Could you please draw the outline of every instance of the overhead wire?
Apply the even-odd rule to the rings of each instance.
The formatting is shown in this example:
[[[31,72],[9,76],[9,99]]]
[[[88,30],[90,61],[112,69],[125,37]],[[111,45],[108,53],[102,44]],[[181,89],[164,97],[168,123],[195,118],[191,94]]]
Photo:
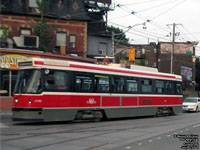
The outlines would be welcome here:
[[[198,38],[191,33],[185,26],[183,26],[183,30],[184,28],[193,38],[197,40],[198,39],[200,38]]]
[[[176,4],[175,6],[171,7],[158,15],[152,18],[151,20],[155,20],[156,19],[162,15],[168,12],[181,4],[187,0],[182,0],[182,1]]]
[[[165,5],[170,4],[175,2],[177,1],[171,0],[173,1],[163,3],[155,6],[151,7],[138,11],[137,12],[137,13],[140,12],[146,11],[152,9]]]
[[[134,30],[136,29],[131,29],[132,32],[131,33],[129,29],[129,32],[127,32],[138,36],[139,36],[149,39],[151,39],[155,41],[159,40],[158,39],[159,37],[159,39],[163,39],[168,41],[170,39],[168,39],[161,37],[148,33],[145,32],[140,30],[141,31]],[[127,28],[128,30],[128,27],[115,23],[112,23],[120,27]],[[156,38],[156,39],[150,38],[152,37]],[[132,33],[135,31],[137,33]],[[139,34],[139,33],[143,33],[143,34]],[[143,35],[144,33],[146,35]],[[144,36],[147,35],[149,36]]]
[[[148,0],[148,1],[142,1],[142,2],[140,1],[141,2],[129,3],[129,4],[125,4],[121,6],[127,6],[127,5],[137,5],[137,4],[149,3],[149,2],[161,1],[161,0]],[[162,0],[163,1],[163,0]]]
[[[185,2],[187,0],[182,0],[177,3],[171,7],[159,14],[151,19],[149,19],[143,16],[139,13],[134,11],[126,6],[129,5],[134,4],[138,4],[141,2],[135,3],[121,5],[123,4],[121,4],[116,0],[115,0],[118,4],[117,6],[124,11],[130,14],[126,15],[127,16],[133,15],[142,20],[162,30],[163,31],[167,32],[167,34],[171,32],[172,31],[168,29],[170,28],[162,27],[156,23],[155,23],[154,19],[155,20],[161,16],[167,13],[171,10]],[[144,32],[142,33],[147,35],[147,36],[143,36],[144,35],[137,34],[137,36],[140,36],[151,39],[152,38],[146,37],[149,36],[150,36],[150,35]],[[186,39],[191,39],[187,37],[189,36],[185,36],[185,33],[180,35],[185,37],[182,38],[186,41]],[[157,7],[162,6],[160,5],[172,3],[172,1],[168,2],[166,2],[159,5],[157,5]],[[156,36],[152,36],[155,37],[163,39],[167,40],[165,39],[166,38]],[[191,32],[185,28],[185,29],[191,36]],[[143,3],[148,2],[156,2],[154,1],[143,1]],[[155,5],[154,7],[148,8],[151,9],[152,9],[156,7]],[[193,37],[194,39],[194,35],[192,35]],[[180,32],[184,33],[183,31]],[[146,9],[142,10],[145,11],[145,10]],[[196,36],[195,39],[197,39]],[[153,39],[153,40],[157,41],[154,39]],[[118,18],[120,18],[119,16]],[[137,30],[136,32],[138,32]],[[166,39],[168,40],[170,39]],[[141,31],[140,32],[141,34]]]
[[[117,6],[121,9],[125,11],[126,12],[131,13],[131,14],[136,16],[138,18],[146,22],[151,24],[164,31],[168,33],[170,31],[168,29],[164,28],[159,25],[156,24],[152,22],[153,21],[149,19],[136,12],[135,12],[131,9],[126,6],[123,6],[126,8],[120,7],[124,5],[122,5],[116,0],[115,1],[119,4]]]

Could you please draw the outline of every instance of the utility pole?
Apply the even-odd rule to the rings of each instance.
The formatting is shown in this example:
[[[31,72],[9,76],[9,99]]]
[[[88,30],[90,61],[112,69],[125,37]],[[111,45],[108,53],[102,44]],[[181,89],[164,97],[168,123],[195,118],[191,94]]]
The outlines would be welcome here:
[[[172,40],[172,48],[171,55],[171,59],[170,72],[171,74],[174,73],[173,70],[174,56],[175,44],[175,29],[177,25],[183,25],[181,24],[177,24],[173,23],[173,24],[167,24],[167,26],[171,26],[172,25],[173,27]]]

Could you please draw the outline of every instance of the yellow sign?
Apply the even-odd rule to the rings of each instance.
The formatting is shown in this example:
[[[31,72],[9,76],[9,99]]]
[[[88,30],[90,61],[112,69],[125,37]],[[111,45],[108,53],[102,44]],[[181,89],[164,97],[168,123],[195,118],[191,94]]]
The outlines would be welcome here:
[[[135,61],[135,48],[129,48],[129,61]]]
[[[19,60],[22,60],[26,58],[26,56],[14,54],[7,54],[5,55],[1,55],[0,58],[0,68],[13,69],[18,69],[18,65],[17,65]]]

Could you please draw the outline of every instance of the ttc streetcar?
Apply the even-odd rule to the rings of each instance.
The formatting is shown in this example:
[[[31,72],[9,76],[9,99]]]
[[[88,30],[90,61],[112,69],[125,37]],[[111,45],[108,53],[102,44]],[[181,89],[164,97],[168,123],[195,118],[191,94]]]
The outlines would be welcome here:
[[[15,89],[13,107],[12,109],[14,121],[19,120],[52,121],[70,121],[78,119],[105,119],[144,116],[150,116],[166,114],[176,114],[182,112],[182,103],[183,99],[182,94],[182,80],[181,76],[170,74],[148,71],[131,69],[119,68],[108,66],[103,66],[99,65],[59,60],[54,60],[38,58],[32,58],[31,60],[18,63],[20,69]]]

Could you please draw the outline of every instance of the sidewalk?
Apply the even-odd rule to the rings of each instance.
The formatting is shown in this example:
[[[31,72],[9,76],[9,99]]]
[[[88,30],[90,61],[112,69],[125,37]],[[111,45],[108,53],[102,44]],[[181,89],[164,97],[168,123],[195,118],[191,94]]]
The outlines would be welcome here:
[[[0,123],[4,123],[3,124],[7,123],[11,123],[12,121],[12,111],[10,110],[0,110]],[[1,126],[2,126],[2,125],[1,124]]]
[[[12,114],[12,110],[0,110],[0,116],[11,116]]]

